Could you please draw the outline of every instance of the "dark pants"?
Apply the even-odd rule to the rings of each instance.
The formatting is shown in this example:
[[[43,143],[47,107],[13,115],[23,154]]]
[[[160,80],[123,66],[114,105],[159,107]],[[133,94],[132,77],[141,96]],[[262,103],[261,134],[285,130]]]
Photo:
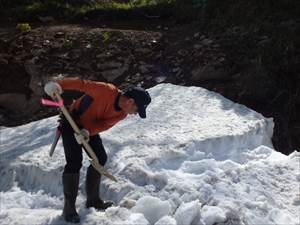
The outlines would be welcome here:
[[[61,122],[61,126],[60,128],[62,133],[62,137],[65,155],[66,160],[66,164],[64,170],[64,174],[75,173],[79,173],[80,170],[82,166],[82,148],[83,146],[78,144],[74,136],[74,132],[71,126],[68,121],[64,118],[62,118]],[[90,138],[89,143],[98,159],[99,163],[103,166],[104,166],[107,160],[107,155],[103,146],[102,141],[99,135],[98,134],[96,135],[90,136]]]

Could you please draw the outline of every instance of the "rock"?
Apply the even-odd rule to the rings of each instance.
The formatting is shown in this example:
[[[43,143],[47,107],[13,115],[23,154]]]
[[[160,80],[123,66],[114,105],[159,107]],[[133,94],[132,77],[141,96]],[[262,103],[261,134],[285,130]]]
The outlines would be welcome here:
[[[136,52],[144,54],[148,54],[152,52],[150,49],[146,48],[138,48],[140,49],[136,49]]]
[[[52,50],[57,51],[55,50],[60,50],[62,48],[62,44],[58,43],[53,43],[51,46]]]
[[[112,56],[111,52],[106,52],[96,55],[97,60],[98,59],[111,57]]]
[[[298,92],[296,96],[296,103],[300,105],[300,94],[299,91]],[[297,84],[297,87],[300,87],[300,79],[298,79],[298,81],[297,81],[298,84]],[[299,90],[299,89],[298,89]]]
[[[155,60],[157,60],[161,59],[162,55],[162,54],[161,50],[155,57]]]
[[[47,46],[50,45],[50,41],[48,40],[44,40],[43,45],[43,46]]]
[[[105,70],[115,68],[121,67],[122,65],[122,63],[118,62],[117,62],[111,61],[113,62],[99,63],[97,64],[97,68],[100,69]]]
[[[119,68],[105,71],[101,72],[101,74],[108,82],[112,82],[117,79],[117,78],[121,76],[129,69],[129,65],[127,64],[123,65],[125,66]]]
[[[177,61],[172,64],[177,67],[180,66],[180,61],[178,59]]]
[[[174,72],[175,73],[179,71],[181,69],[178,67],[174,68],[173,67],[172,72]]]
[[[219,57],[218,60],[218,62],[222,63],[226,61],[227,60],[223,57]]]
[[[34,56],[31,61],[32,61],[33,64],[37,64],[37,62],[38,62],[40,58],[38,56]]]
[[[82,52],[78,49],[75,49],[68,52],[68,54],[69,58],[75,60],[73,59],[78,59],[80,57],[81,53]]]
[[[129,77],[128,75],[125,79],[125,81],[129,82],[131,79],[130,75]]]
[[[182,70],[180,69],[176,74],[175,76],[180,78],[183,77]]]
[[[150,75],[149,75],[144,78],[148,81],[152,80],[153,77]]]
[[[177,53],[182,56],[185,56],[189,53],[187,52],[189,51],[182,49],[177,52]]]
[[[194,34],[194,38],[198,38],[200,34],[199,32],[198,32]]]
[[[0,49],[4,50],[7,46],[7,39],[0,39]]]
[[[205,38],[207,39],[203,39],[202,42],[202,44],[208,46],[212,44],[213,42],[213,40],[209,39]]]
[[[33,93],[33,95],[38,95],[42,96],[43,95],[43,91],[40,84],[41,84],[42,80],[42,76],[39,75],[42,74],[40,66],[34,64],[34,60],[36,59],[32,58],[34,59],[28,60],[24,63],[25,70],[30,76],[30,81],[28,86]]]
[[[139,73],[136,74],[136,75],[132,77],[130,81],[132,82],[130,83],[137,83],[142,81],[143,79],[144,81],[144,77],[142,75],[141,77]]]
[[[58,32],[53,36],[56,38],[60,38],[65,36],[65,33],[63,32]]]
[[[276,84],[274,80],[270,79],[270,76],[269,76],[267,71],[263,66],[254,64],[250,66],[242,72],[240,77],[236,78],[235,77],[235,82],[239,83],[241,87],[240,87],[243,91],[243,96],[241,97],[244,97],[253,101],[259,102],[268,103],[278,95],[278,89]]]
[[[0,95],[0,106],[4,108],[8,109],[12,111],[24,111],[26,108],[26,104],[27,100],[25,95],[24,94],[14,93],[6,93]]]
[[[167,77],[165,76],[159,76],[155,78],[155,80],[157,83],[161,83],[167,79]]]
[[[24,94],[16,93],[6,93],[0,95],[0,106],[5,109],[11,112],[10,117],[11,115],[11,119],[16,118],[24,118],[24,117],[28,118],[32,118],[33,115],[41,108],[40,104],[40,100],[41,96],[36,96],[29,99]]]
[[[57,55],[58,58],[63,60],[64,59],[69,59],[70,57],[69,58],[69,53],[65,53]]]
[[[214,66],[210,65],[205,65],[205,66],[194,69],[191,73],[192,75],[191,79],[192,81],[209,80],[220,79],[224,79],[228,77],[228,73],[227,73],[221,69],[215,69]]]
[[[82,62],[84,63],[79,63],[81,64],[77,65],[78,68],[89,71],[91,70],[91,64],[88,62]]]
[[[271,41],[270,40],[268,36],[263,36],[261,37],[260,38],[260,39],[257,44],[257,45],[261,45],[262,46],[267,44]]]
[[[0,124],[2,124],[3,125],[7,119],[4,112],[4,109],[2,113],[2,111],[0,108]],[[1,125],[0,128],[1,130]]]
[[[142,73],[148,73],[149,71],[147,67],[148,66],[142,65],[139,66],[139,71]]]
[[[198,44],[196,44],[192,47],[197,50],[198,50],[202,48],[202,45]]]
[[[44,16],[46,17],[39,16],[38,18],[41,22],[46,23],[54,22],[55,20],[53,17],[49,16]]]
[[[62,62],[54,61],[56,62],[52,62],[51,67],[48,68],[51,69],[59,70],[63,69],[63,64],[64,66],[63,62]]]
[[[8,65],[8,60],[3,57],[2,56],[1,54],[0,57],[0,66],[1,64],[4,65]]]

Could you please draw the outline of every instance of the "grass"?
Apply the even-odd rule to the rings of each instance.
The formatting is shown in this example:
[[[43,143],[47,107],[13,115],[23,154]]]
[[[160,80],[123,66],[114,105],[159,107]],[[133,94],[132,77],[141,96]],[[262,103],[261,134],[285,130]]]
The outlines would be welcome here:
[[[54,0],[27,0],[21,1],[17,0],[11,3],[9,0],[0,0],[0,20],[8,22],[10,21],[17,22],[30,22],[37,21],[39,17],[50,16],[58,20],[70,20],[83,18],[87,14],[91,12],[109,12],[105,14],[111,14],[111,18],[115,18],[115,14],[117,14],[121,12],[125,15],[134,11],[139,10],[147,10],[149,7],[150,11],[154,6],[157,9],[162,6],[169,6],[175,2],[175,0],[130,0],[126,2],[119,2],[115,1],[89,4],[85,3],[75,3],[69,4],[70,1]]]
[[[84,1],[80,2],[81,1],[49,0],[0,0],[0,20],[4,21],[25,22],[37,21],[39,16],[51,16],[58,20],[71,20],[75,18],[82,19],[87,14],[100,13],[104,12],[106,18],[121,19],[122,21],[127,14],[134,18],[133,14],[141,15],[146,13],[161,15],[168,14],[181,21],[192,21],[197,20],[209,25],[216,25],[221,24],[220,19],[229,24],[257,23],[261,20],[269,20],[275,23],[277,19],[292,18],[297,19],[300,8],[300,1],[296,0],[242,0],[238,1],[234,0],[225,0],[221,1],[217,0],[129,0],[125,1],[117,0],[105,1],[96,3],[88,4]],[[120,18],[115,14],[123,14]]]
[[[105,31],[102,33],[103,41],[104,42],[105,42],[109,40],[111,35],[109,31]]]

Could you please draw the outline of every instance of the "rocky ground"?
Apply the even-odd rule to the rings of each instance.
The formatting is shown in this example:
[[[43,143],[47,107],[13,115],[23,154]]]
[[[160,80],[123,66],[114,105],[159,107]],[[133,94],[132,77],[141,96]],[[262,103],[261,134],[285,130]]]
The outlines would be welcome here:
[[[21,32],[13,28],[0,29],[0,126],[14,126],[43,118],[58,112],[40,105],[40,100],[43,96],[43,85],[49,80],[69,76],[78,76],[82,78],[115,83],[122,89],[132,85],[140,85],[147,88],[163,82],[168,82],[181,85],[196,85],[218,92],[232,100],[246,105],[268,117],[273,117],[276,125],[273,141],[275,148],[282,152],[287,153],[300,148],[300,119],[296,116],[300,111],[300,94],[293,95],[293,101],[287,102],[291,98],[284,88],[280,89],[280,81],[270,78],[265,68],[257,60],[253,63],[243,64],[248,58],[243,58],[244,52],[251,52],[251,49],[268,43],[269,38],[258,34],[251,37],[256,46],[238,45],[244,30],[229,30],[230,34],[236,32],[236,35],[202,32],[196,24],[176,24],[172,22],[144,22],[132,21],[127,23],[88,25],[84,24],[41,24],[33,26],[32,30],[27,32]],[[78,96],[78,93],[66,93],[66,98]],[[300,83],[297,79],[295,85],[299,87]]]

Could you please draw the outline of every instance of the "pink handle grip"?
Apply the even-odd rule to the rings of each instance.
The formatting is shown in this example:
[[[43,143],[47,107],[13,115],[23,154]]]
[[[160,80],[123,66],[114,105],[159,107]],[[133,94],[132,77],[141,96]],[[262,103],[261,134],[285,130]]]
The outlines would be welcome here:
[[[44,105],[50,106],[57,107],[63,106],[64,104],[63,100],[59,101],[60,102],[56,102],[46,99],[41,99],[41,103]]]

